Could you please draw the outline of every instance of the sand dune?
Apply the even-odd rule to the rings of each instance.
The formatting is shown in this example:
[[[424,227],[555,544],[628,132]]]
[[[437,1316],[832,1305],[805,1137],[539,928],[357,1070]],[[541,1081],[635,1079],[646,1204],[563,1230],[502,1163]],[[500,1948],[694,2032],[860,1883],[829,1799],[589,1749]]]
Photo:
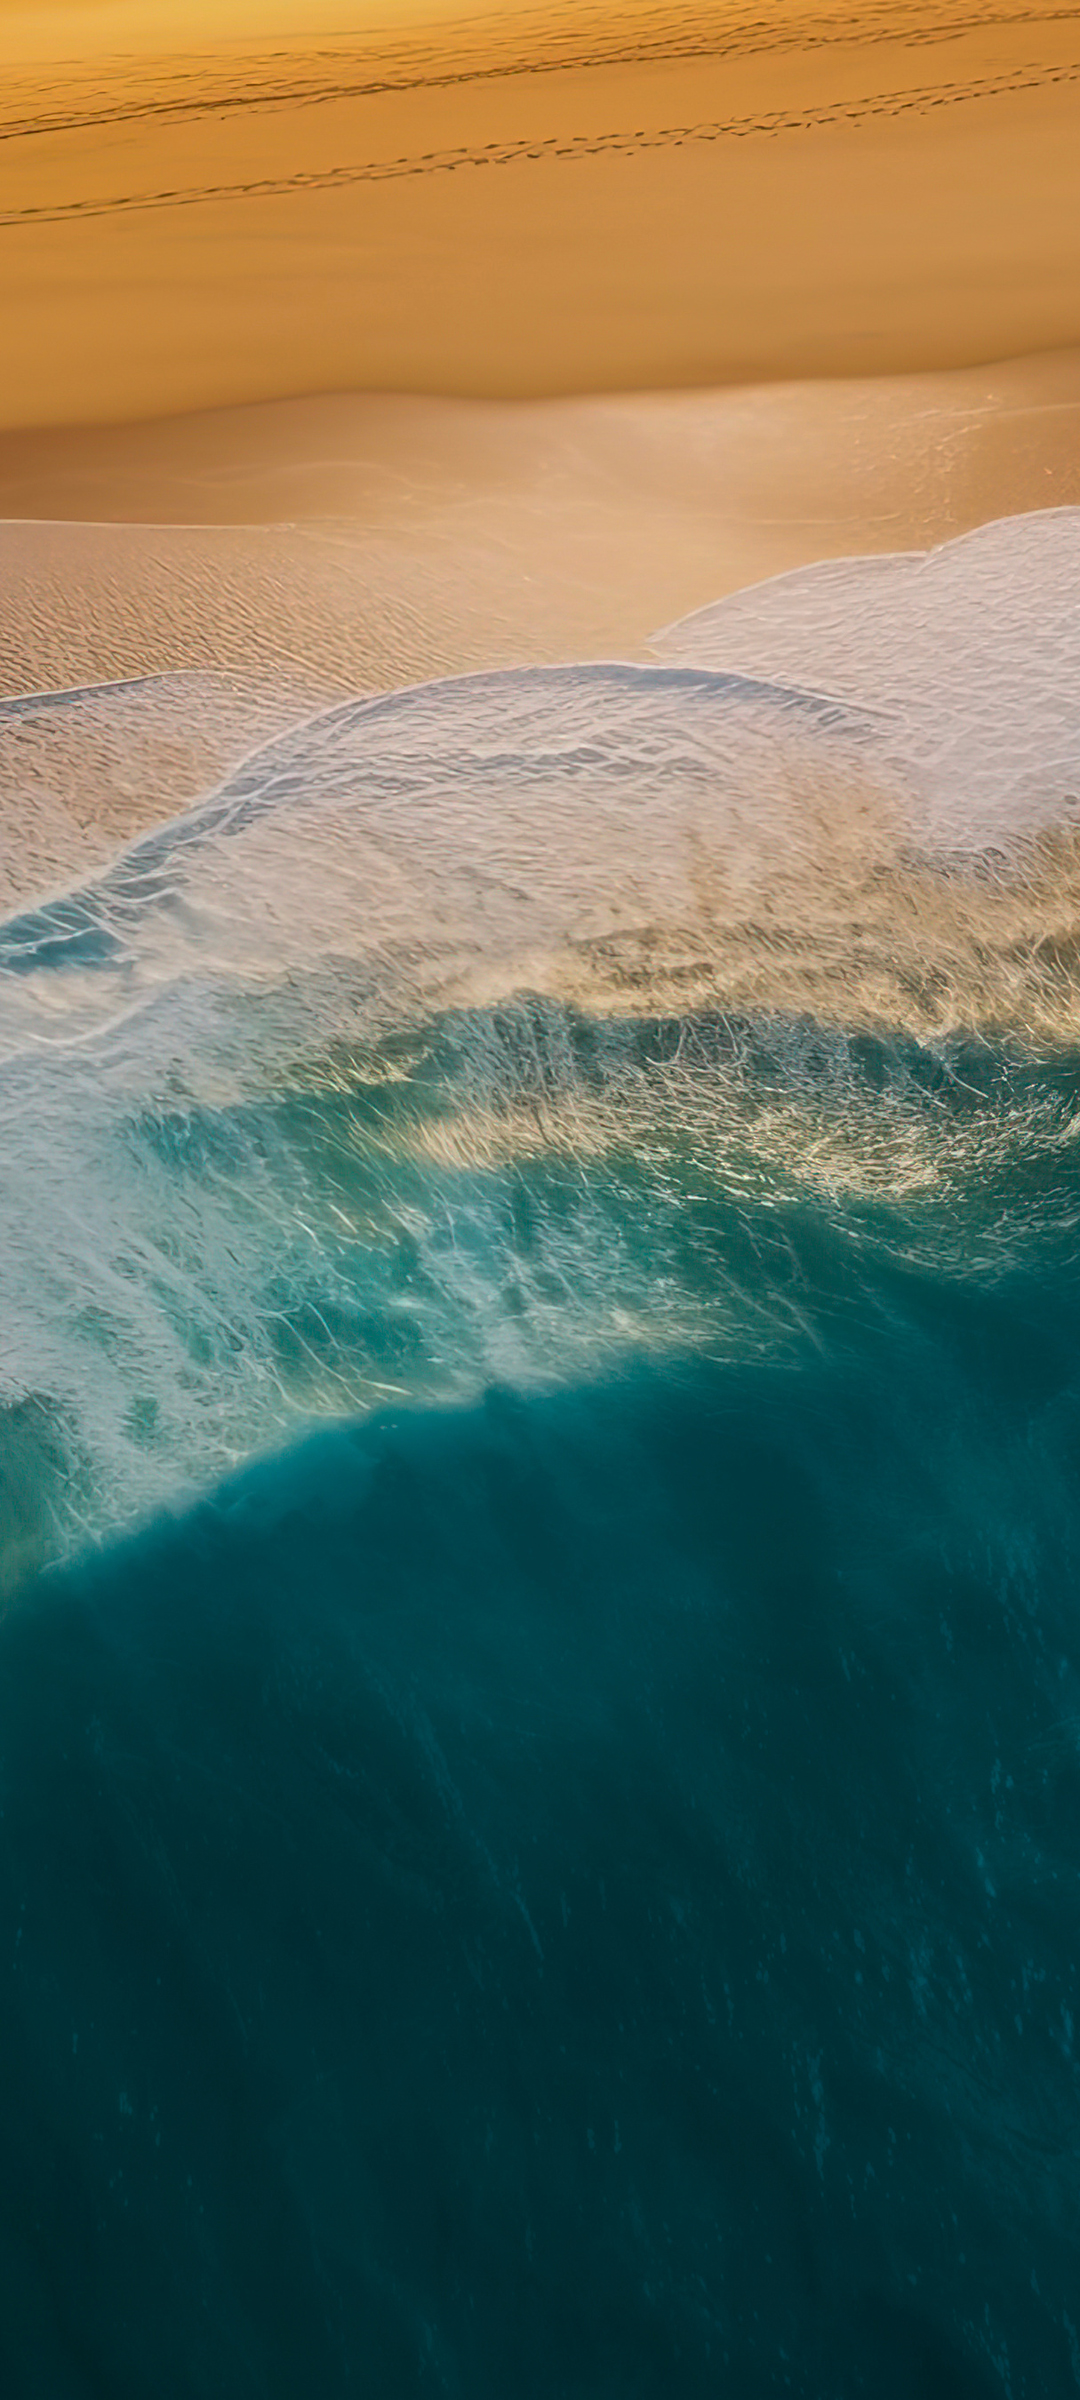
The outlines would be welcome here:
[[[634,9],[399,13],[386,24],[336,34],[318,11],[276,12],[209,12],[129,8],[0,13],[7,63],[0,113],[0,424],[128,418],[312,390],[375,389],[513,395],[943,367],[1080,339],[1080,9],[1026,0],[902,0],[890,8],[845,0],[767,11],[732,0]]]

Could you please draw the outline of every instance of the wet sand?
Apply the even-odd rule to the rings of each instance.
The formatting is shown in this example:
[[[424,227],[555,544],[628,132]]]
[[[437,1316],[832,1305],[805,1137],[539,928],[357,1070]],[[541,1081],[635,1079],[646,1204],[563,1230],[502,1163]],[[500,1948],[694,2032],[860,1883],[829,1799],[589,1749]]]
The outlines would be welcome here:
[[[40,430],[0,436],[0,697],[0,895],[10,904],[90,866],[145,825],[177,813],[263,737],[333,698],[476,668],[605,656],[648,658],[655,629],[731,592],[818,559],[926,547],[1005,513],[1080,502],[1080,350],[1003,366],[932,376],[520,404],[338,395],[127,427]],[[18,697],[124,681],[135,691],[15,707]]]
[[[0,106],[0,425],[128,419],[315,390],[381,390],[511,396],[946,368],[1080,341],[1080,9],[1032,0],[819,0],[767,11],[744,4],[452,13],[402,9],[367,30],[333,34],[329,11],[307,10],[303,39],[282,31],[291,11],[222,10],[211,39],[209,11],[140,10],[127,6],[0,13],[7,63]]]
[[[0,694],[181,669],[296,672],[325,691],[375,687],[464,668],[579,656],[641,655],[655,626],[733,590],[819,558],[927,546],[1001,514],[1080,501],[1080,350],[940,375],[505,404],[357,394],[272,403],[132,426],[0,434]]]

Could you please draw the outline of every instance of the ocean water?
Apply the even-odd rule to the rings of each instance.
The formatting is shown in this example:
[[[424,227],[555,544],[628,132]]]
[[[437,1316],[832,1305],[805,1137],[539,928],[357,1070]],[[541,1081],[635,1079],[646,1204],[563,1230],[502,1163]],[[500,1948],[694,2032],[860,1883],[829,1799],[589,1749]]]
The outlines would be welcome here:
[[[324,711],[254,753],[186,817],[0,925],[0,2044],[4,2081],[0,2310],[2,2389],[23,2395],[681,2395],[1047,2395],[1080,2390],[1080,1373],[1080,511],[1009,520],[923,559],[843,563],[761,587],[658,636],[658,662],[476,675]]]

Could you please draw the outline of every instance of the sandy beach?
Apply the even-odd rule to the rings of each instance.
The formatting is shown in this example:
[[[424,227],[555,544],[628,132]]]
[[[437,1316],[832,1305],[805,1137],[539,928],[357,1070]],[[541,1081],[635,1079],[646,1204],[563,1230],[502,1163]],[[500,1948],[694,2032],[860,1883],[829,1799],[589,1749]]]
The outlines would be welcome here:
[[[311,391],[362,390],[513,396],[953,368],[1080,340],[1080,10],[1033,1],[811,0],[770,13],[734,0],[711,6],[435,14],[428,6],[341,28],[342,12],[306,11],[302,39],[291,11],[228,11],[140,10],[131,5],[4,11],[0,34],[8,52],[0,112],[0,425],[131,419]]]
[[[100,0],[54,9],[0,4],[0,309],[0,801],[6,898],[51,886],[193,798],[259,739],[329,699],[474,668],[606,656],[645,658],[655,629],[732,591],[818,559],[926,546],[998,516],[1080,500],[1080,6],[809,0],[767,13],[742,4],[473,10],[419,0],[359,16],[318,1],[297,34],[294,0],[235,0],[227,12]],[[23,706],[25,696],[131,684],[124,702],[90,697]]]

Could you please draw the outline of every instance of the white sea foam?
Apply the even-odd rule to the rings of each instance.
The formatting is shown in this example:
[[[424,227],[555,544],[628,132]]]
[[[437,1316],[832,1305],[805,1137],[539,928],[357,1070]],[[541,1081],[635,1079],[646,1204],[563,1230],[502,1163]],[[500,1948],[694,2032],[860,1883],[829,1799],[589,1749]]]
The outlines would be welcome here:
[[[887,747],[905,774],[919,838],[933,848],[977,849],[1080,816],[1080,508],[1068,507],[993,522],[931,551],[830,561],[781,576],[702,609],[655,636],[653,646],[666,660],[784,680],[793,677],[879,711]]]
[[[711,861],[737,863],[772,845],[801,851],[807,838],[796,807],[784,806],[783,777],[841,774],[871,733],[870,716],[797,688],[698,670],[609,665],[535,670],[462,678],[330,709],[258,751],[195,810],[125,851],[110,871],[70,895],[0,925],[0,966],[18,975],[57,969],[123,976],[128,998],[186,974],[281,978],[328,955],[378,962],[378,980],[418,971],[420,959],[488,962],[496,975],[534,955],[694,921],[701,913],[701,880]]]
[[[4,1276],[0,1395],[63,1461],[69,1526],[113,1522],[280,1436],[299,1415],[586,1369],[641,1344],[782,1342],[800,1321],[795,1300],[762,1325],[731,1228],[802,1193],[835,1211],[880,1198],[948,1213],[991,1185],[1009,1143],[1045,1154],[1073,1136],[1070,1112],[1040,1101],[958,1113],[910,1072],[910,1043],[935,1056],[950,1089],[952,1042],[972,1035],[1034,1058],[1077,1044],[1080,864],[1074,821],[1080,736],[1080,511],[992,527],[925,560],[859,562],[769,584],[669,632],[678,665],[573,667],[473,676],[329,709],[255,751],[202,802],[81,886],[0,924],[0,1272]],[[1016,1227],[987,1199],[978,1255],[1007,1252]],[[894,1063],[865,1079],[855,1054],[869,1036]]]
[[[0,697],[0,913],[5,914],[108,864],[150,798],[153,813],[163,819],[192,804],[258,746],[310,713],[322,696],[320,688],[283,674],[187,671],[145,674],[108,683]]]

